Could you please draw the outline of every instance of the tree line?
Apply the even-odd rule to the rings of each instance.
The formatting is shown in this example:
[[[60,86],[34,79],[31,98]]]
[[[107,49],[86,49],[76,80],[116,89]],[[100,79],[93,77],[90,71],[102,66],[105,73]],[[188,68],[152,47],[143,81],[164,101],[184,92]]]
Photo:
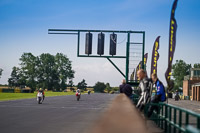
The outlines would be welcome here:
[[[35,56],[31,53],[23,53],[20,59],[19,67],[14,66],[12,69],[11,76],[8,80],[9,86],[15,87],[26,86],[30,87],[33,91],[37,88],[44,88],[50,90],[62,90],[66,89],[67,83],[68,82],[72,82],[74,75],[75,71],[73,69],[72,71],[72,66],[71,62],[67,56],[61,53],[57,53],[56,55],[52,55],[48,53],[44,53],[38,56]]]
[[[20,60],[19,67],[14,66],[12,69],[11,76],[8,80],[8,82],[9,86],[14,87],[26,86],[30,87],[33,91],[37,88],[44,88],[50,90],[55,90],[57,91],[66,89],[67,86],[71,87],[75,86],[73,84],[73,80],[75,71],[73,69],[72,71],[72,66],[71,62],[67,56],[61,53],[57,53],[56,55],[52,55],[48,53],[44,53],[38,56],[35,56],[31,53],[23,53],[19,60],[19,62]],[[172,67],[172,74],[174,82],[174,86],[173,90],[175,90],[179,89],[183,87],[183,84],[184,76],[189,75],[191,67],[193,66],[191,64],[187,64],[185,61],[181,60],[176,60],[176,62]],[[114,91],[118,90],[118,87],[110,87],[110,83],[97,82],[93,87],[95,92],[107,92]],[[82,90],[86,90],[87,86],[87,84],[84,79],[82,81],[78,83],[77,87]],[[192,68],[200,68],[200,63],[195,63]],[[2,74],[3,69],[0,68],[0,79]]]
[[[97,92],[103,93],[107,92],[108,93],[116,91],[120,90],[119,89],[119,87],[111,87],[109,83],[99,82],[99,80],[96,84],[95,82],[95,85],[90,88],[94,88],[94,91]],[[82,81],[77,84],[77,88],[83,91],[86,91],[87,85],[86,81],[85,80],[84,78]],[[73,86],[71,83],[70,87],[73,88]]]

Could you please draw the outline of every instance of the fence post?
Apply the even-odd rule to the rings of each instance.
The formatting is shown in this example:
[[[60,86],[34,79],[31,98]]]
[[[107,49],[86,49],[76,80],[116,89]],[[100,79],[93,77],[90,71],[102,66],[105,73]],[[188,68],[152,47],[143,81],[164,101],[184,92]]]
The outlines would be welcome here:
[[[171,121],[171,116],[172,112],[171,114],[172,110],[172,109],[169,105],[169,121]],[[171,133],[171,124],[169,122],[169,132]]]
[[[197,128],[200,129],[200,117],[197,117]]]
[[[174,124],[176,124],[176,109],[174,107]],[[176,131],[176,127],[174,125],[174,131],[173,132],[175,133]]]
[[[183,111],[179,110],[179,126],[181,129],[182,125],[182,112]],[[179,128],[179,133],[181,133],[181,130]]]
[[[158,126],[160,127],[161,122],[160,111],[161,106],[162,105],[158,104]]]
[[[189,115],[186,111],[186,121],[185,119],[186,127],[188,125],[189,121]]]
[[[164,114],[163,116],[164,112],[164,107],[163,109],[164,105],[162,103],[162,107],[161,105],[162,109],[161,114],[162,114],[162,118],[161,125],[161,129],[163,129],[163,120]]]
[[[168,108],[166,104],[165,106],[165,131],[167,132],[168,131],[167,128],[168,127],[167,124],[168,112]]]

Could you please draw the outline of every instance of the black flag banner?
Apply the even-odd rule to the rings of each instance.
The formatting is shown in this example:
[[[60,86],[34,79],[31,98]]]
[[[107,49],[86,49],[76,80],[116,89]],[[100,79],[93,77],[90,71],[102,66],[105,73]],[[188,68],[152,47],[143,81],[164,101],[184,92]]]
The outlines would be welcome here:
[[[144,56],[144,67],[146,70],[146,66],[148,57],[148,53],[147,52]],[[147,74],[147,73],[146,72],[146,74]],[[147,76],[148,78],[148,75]]]
[[[130,80],[134,80],[135,69],[134,69],[130,77]]]
[[[138,80],[137,76],[137,72],[141,69],[142,65],[142,61],[140,61],[136,69],[135,78],[135,80]]]
[[[146,67],[148,57],[148,53],[147,52],[144,56],[144,66]]]
[[[158,36],[155,41],[154,44],[152,52],[151,68],[151,73],[149,74],[153,75],[151,74],[156,73],[157,75],[157,62],[159,58],[159,53],[158,52],[159,46],[159,42],[160,36]]]
[[[138,80],[137,76],[137,72],[141,69],[142,69],[142,61],[140,61],[136,69],[135,76],[135,80]],[[146,66],[148,57],[148,53],[147,52],[144,56],[144,66]]]
[[[170,91],[173,87],[173,83],[170,81],[172,73],[171,72],[172,67],[172,63],[174,55],[176,43],[176,37],[177,25],[175,17],[175,8],[176,10],[178,0],[175,0],[172,7],[170,22],[169,37],[169,48],[168,63],[168,67],[166,71],[165,76],[168,86],[168,88]]]

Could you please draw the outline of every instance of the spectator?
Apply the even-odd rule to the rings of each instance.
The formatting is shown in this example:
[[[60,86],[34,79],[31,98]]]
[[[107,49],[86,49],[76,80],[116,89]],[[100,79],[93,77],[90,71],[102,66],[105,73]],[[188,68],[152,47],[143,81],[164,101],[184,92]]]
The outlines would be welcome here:
[[[152,103],[164,102],[166,100],[165,89],[163,83],[158,79],[157,74],[153,73],[151,76],[152,80],[156,87],[156,92],[155,96],[152,97],[151,100]],[[148,116],[149,118],[152,114],[154,109],[158,110],[158,107],[154,105],[155,106],[150,106],[148,112]]]
[[[122,83],[119,87],[120,89],[120,93],[123,93],[131,99],[133,99],[133,96],[132,91],[133,91],[131,86],[128,84],[127,85],[125,78],[124,80],[123,78]]]
[[[140,111],[142,111],[145,105],[145,104],[150,102],[151,94],[152,85],[150,81],[147,77],[146,75],[146,71],[145,71],[142,69],[140,69],[137,74],[137,78],[138,77],[140,81],[139,86],[140,95],[141,95],[138,102],[136,106]]]
[[[124,80],[123,78],[122,83],[119,87],[120,91],[119,89],[120,93],[123,93],[123,87],[124,87],[126,83],[125,78]]]

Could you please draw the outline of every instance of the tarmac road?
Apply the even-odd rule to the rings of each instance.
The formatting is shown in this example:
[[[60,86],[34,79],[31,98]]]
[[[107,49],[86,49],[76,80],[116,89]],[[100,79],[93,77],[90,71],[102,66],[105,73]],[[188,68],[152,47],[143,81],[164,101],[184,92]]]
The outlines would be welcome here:
[[[116,95],[114,94],[90,94],[92,95],[82,94],[80,101],[76,101],[76,97],[71,95],[64,96],[50,97],[45,98],[44,104],[37,104],[36,98],[34,99],[30,99],[11,101],[0,102],[0,132],[3,133],[76,133],[83,132],[95,122],[105,110],[108,106],[111,101]]]

